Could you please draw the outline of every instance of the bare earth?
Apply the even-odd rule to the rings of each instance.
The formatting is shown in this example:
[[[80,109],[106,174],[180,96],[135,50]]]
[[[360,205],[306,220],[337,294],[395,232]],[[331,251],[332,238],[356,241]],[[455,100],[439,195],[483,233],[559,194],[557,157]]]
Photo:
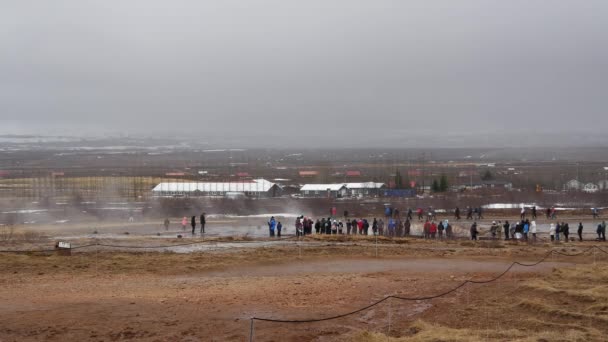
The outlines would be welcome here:
[[[510,246],[494,248],[481,244],[411,241],[397,246],[380,246],[378,258],[373,247],[360,245],[308,247],[281,246],[185,254],[147,252],[133,253],[90,250],[76,253],[72,256],[0,254],[0,341],[112,341],[131,340],[154,341],[249,341],[252,316],[295,320],[327,317],[355,310],[391,294],[406,296],[424,296],[444,292],[466,279],[488,279],[500,273],[513,261],[536,261],[552,246]],[[356,314],[331,321],[299,324],[254,322],[254,341],[320,341],[353,340],[367,341],[422,337],[429,333],[428,324],[437,325],[436,330],[456,328],[471,330],[470,340],[506,340],[519,339],[510,329],[526,332],[533,337],[545,330],[561,330],[566,340],[594,340],[607,331],[608,295],[578,297],[559,287],[577,286],[584,291],[597,280],[602,287],[607,278],[569,277],[567,271],[576,263],[604,271],[604,263],[592,265],[594,258],[592,254],[571,258],[556,256],[533,268],[518,267],[497,282],[485,285],[469,285],[445,297],[431,300],[410,302],[393,300]],[[570,244],[560,249],[568,253],[580,252],[586,245]],[[434,340],[460,340],[449,335]],[[564,312],[557,314],[551,311],[558,308]],[[492,336],[491,331],[505,334]]]

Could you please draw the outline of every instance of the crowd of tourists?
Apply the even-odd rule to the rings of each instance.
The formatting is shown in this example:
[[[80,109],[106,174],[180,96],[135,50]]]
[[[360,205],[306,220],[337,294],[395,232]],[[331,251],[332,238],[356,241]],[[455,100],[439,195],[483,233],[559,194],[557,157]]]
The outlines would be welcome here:
[[[189,222],[192,230],[192,235],[195,235],[197,226],[197,217],[192,215],[189,221],[185,215],[181,221],[181,226],[183,231],[185,231]],[[203,212],[200,216],[198,221],[200,225],[200,233],[201,235],[205,234],[206,217],[206,213]],[[164,218],[163,225],[166,231],[168,231],[170,226],[170,222],[169,218]]]
[[[315,219],[301,215],[295,219],[295,228],[296,236],[301,236],[314,234],[331,235],[368,235],[392,237],[406,237],[412,235],[412,227],[414,212],[419,222],[424,222],[420,236],[425,239],[451,239],[455,238],[454,230],[448,219],[438,220],[436,211],[431,206],[426,209],[419,208],[414,211],[409,208],[404,211],[404,216],[397,208],[385,207],[384,218],[349,218],[349,214],[346,210],[343,217],[337,219],[335,207],[330,209],[330,216],[322,218]],[[519,220],[511,222],[492,221],[486,237],[492,239],[517,240],[529,242],[536,242],[538,238],[537,220],[538,210],[535,206],[530,208],[522,208]],[[482,207],[465,207],[466,219],[475,221],[471,224],[469,231],[471,240],[477,240],[480,234],[477,220],[484,219]],[[550,223],[549,235],[550,241],[570,241],[570,228],[568,222],[563,222]],[[280,237],[283,227],[282,223],[271,217],[268,223],[270,237],[276,236]],[[606,221],[597,225],[597,241],[605,241]],[[556,220],[556,211],[553,206],[545,211],[546,218],[550,220]],[[578,240],[583,242],[583,224],[579,221],[577,229]],[[461,220],[461,211],[457,206],[454,210],[454,216],[457,222]],[[592,208],[593,218],[599,217],[598,209]]]
[[[359,235],[374,235],[392,237],[404,237],[410,235],[411,221],[408,219],[403,220],[399,218],[388,218],[386,222],[381,218],[374,218],[370,221],[366,218],[334,218],[330,217],[313,220],[313,218],[301,216],[296,218],[295,223],[295,228],[296,236],[301,236],[313,234],[325,234],[329,235],[334,234]],[[282,228],[282,224],[276,220],[274,216],[268,221],[269,233],[269,237],[280,236]]]

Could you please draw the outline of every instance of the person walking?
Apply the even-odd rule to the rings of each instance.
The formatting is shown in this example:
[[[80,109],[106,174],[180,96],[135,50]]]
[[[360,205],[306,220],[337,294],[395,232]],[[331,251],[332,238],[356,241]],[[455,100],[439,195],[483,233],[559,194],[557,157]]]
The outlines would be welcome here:
[[[196,224],[196,216],[192,216],[191,218],[192,234],[193,235],[195,234]]]
[[[431,223],[427,220],[424,225],[423,228],[423,235],[424,239],[429,239],[430,237],[430,235]]]
[[[438,228],[436,223],[433,221],[431,222],[430,231],[431,239],[435,240]]]
[[[446,226],[445,230],[446,234],[446,238],[448,239],[452,239],[453,237],[453,230],[451,225],[447,219],[444,224]]]
[[[378,235],[378,222],[376,218],[373,219],[372,227],[372,231],[374,236]]]
[[[492,238],[492,239],[496,239],[497,233],[498,231],[499,233],[499,227],[496,222],[497,221],[492,221],[491,228],[490,226],[490,231]]]
[[[478,230],[477,229],[477,224],[475,221],[470,228],[471,240],[473,240],[477,241]]]
[[[455,212],[455,218],[458,222],[460,219],[460,211],[459,207],[456,207]]]
[[[304,217],[300,216],[296,218],[295,226],[296,236],[297,237],[299,237],[301,235],[303,227],[302,218]]]
[[[606,229],[606,223],[604,220],[601,224],[601,241],[606,241],[606,235],[605,237]]]
[[[556,228],[554,223],[551,223],[550,226],[549,231],[550,235],[550,239],[552,242],[555,241]]]
[[[282,226],[281,222],[278,222],[277,227],[276,225],[277,233],[277,237],[280,238],[281,236]]]
[[[411,227],[411,223],[409,219],[406,219],[405,223],[404,224],[404,236],[409,236],[410,234]]]
[[[510,231],[510,235],[511,239],[517,239],[517,237],[516,233],[518,224],[517,225],[514,221],[513,223],[511,223],[509,230]]]
[[[533,241],[534,242],[536,242],[537,238],[537,234],[536,236],[537,230],[537,225],[535,220],[533,220],[530,225],[530,231],[532,235]],[[533,216],[534,218],[534,215]]]
[[[509,233],[510,225],[508,221],[505,221],[505,224],[503,226],[505,238],[505,240],[509,240]]]
[[[565,242],[569,242],[569,227],[568,223],[566,223],[562,222],[562,234],[563,232]]]
[[[404,225],[403,221],[400,218],[396,220],[396,233],[397,237],[403,237]]]
[[[204,234],[205,234],[206,216],[206,214],[204,211],[200,216],[201,231],[201,235]]]
[[[164,221],[164,226],[166,231],[168,231],[170,223],[169,219],[167,217]]]
[[[438,236],[439,240],[443,240],[444,230],[445,229],[444,225],[442,221],[439,221],[438,225],[437,223],[437,228]]]
[[[583,231],[583,226],[582,222],[579,222],[578,228],[577,231],[579,237],[579,241],[583,241],[582,235]]]
[[[268,222],[269,231],[269,235],[270,237],[274,237],[275,235],[276,221],[273,215]]]
[[[561,230],[562,228],[560,223],[558,222],[557,221],[555,228],[555,237],[556,241],[560,241],[560,236]]]
[[[352,224],[350,220],[348,218],[346,221],[347,235],[350,235],[351,233]]]
[[[533,206],[532,209],[532,219],[535,220],[537,219],[537,210],[536,206]]]
[[[528,241],[529,226],[529,222],[526,220],[523,224],[523,237],[525,241]]]
[[[520,218],[522,221],[525,220],[526,215],[526,211],[525,207],[522,207],[521,210],[520,214]]]
[[[318,219],[317,219],[314,225],[316,235],[317,233],[317,236],[320,232],[321,225],[321,221]]]
[[[182,230],[185,231],[186,229],[187,221],[187,217],[184,216],[181,223],[182,225]]]

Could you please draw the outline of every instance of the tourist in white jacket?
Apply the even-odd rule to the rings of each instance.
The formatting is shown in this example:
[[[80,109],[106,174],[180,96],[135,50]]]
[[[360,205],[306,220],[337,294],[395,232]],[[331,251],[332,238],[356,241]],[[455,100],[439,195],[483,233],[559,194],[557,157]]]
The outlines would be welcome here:
[[[535,242],[536,242],[537,237],[536,236],[537,230],[537,226],[535,220],[533,220],[530,225],[530,231],[532,235],[534,243]]]
[[[555,237],[556,228],[554,223],[551,223],[550,226],[550,231],[549,229],[550,235],[551,242],[552,241],[554,241]]]

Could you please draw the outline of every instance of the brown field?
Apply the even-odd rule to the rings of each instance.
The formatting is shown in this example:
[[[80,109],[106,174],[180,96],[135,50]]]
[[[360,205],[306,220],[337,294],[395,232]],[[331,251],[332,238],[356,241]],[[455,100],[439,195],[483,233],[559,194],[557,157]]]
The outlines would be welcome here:
[[[500,274],[512,261],[533,262],[545,255],[552,246],[544,244],[534,246],[483,242],[433,242],[403,239],[400,243],[385,241],[376,248],[369,239],[342,240],[330,237],[312,240],[298,248],[296,244],[244,249],[228,249],[191,254],[116,252],[92,249],[75,253],[70,257],[41,254],[0,254],[0,341],[112,341],[131,340],[154,341],[248,341],[252,316],[295,320],[328,317],[359,309],[387,296],[426,296],[443,292],[467,279],[484,280]],[[253,341],[601,341],[607,332],[608,308],[606,254],[596,252],[576,257],[554,256],[535,267],[516,267],[497,281],[487,284],[470,284],[444,297],[425,301],[403,301],[392,299],[362,312],[334,320],[314,323],[275,323],[255,321]],[[575,254],[592,243],[561,245],[560,252]]]

